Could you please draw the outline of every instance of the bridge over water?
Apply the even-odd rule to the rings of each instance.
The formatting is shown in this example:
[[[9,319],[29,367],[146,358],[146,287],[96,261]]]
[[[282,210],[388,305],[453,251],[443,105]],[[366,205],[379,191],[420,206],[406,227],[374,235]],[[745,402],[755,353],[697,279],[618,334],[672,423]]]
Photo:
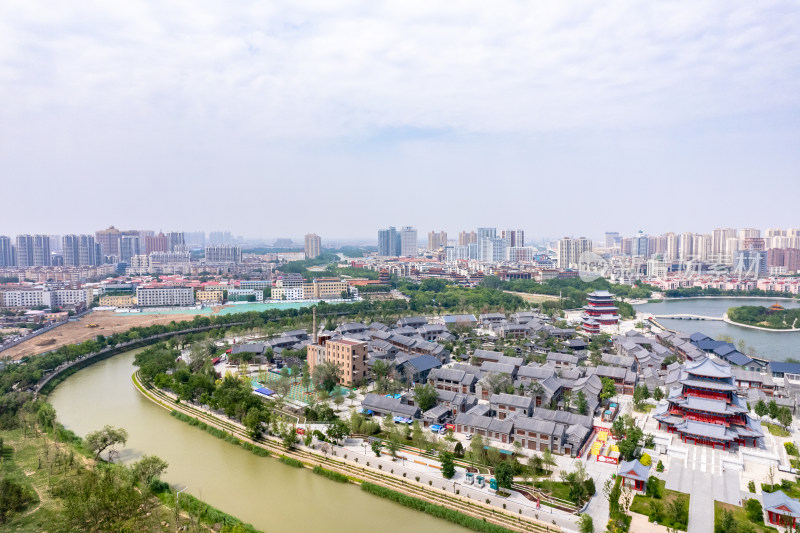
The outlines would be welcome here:
[[[690,314],[667,314],[663,315],[651,315],[657,319],[665,319],[688,320],[694,320],[717,321],[723,321],[723,317],[708,316],[704,315]]]

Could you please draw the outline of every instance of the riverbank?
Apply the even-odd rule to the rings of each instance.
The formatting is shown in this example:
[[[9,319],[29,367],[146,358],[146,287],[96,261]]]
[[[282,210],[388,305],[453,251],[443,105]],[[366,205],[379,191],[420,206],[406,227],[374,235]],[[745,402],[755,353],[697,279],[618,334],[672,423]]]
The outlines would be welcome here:
[[[798,297],[790,297],[776,296],[772,297],[766,296],[744,296],[739,295],[735,296],[697,296],[675,297],[663,297],[662,300],[667,301],[699,300],[708,299],[708,300],[719,299],[741,299],[764,300],[775,300],[798,301]]]
[[[510,508],[511,512],[501,509],[502,498],[493,497],[494,505],[443,491],[430,480],[427,486],[420,482],[400,475],[401,466],[397,464],[388,471],[368,467],[369,460],[358,461],[358,457],[349,457],[350,451],[334,446],[329,455],[313,447],[299,446],[292,450],[287,450],[280,440],[271,437],[255,440],[249,438],[244,427],[234,422],[223,419],[200,408],[182,403],[177,403],[164,392],[143,384],[134,373],[132,378],[138,391],[153,403],[166,410],[176,410],[182,414],[230,435],[224,439],[234,445],[242,443],[267,450],[274,457],[282,455],[301,461],[306,469],[318,466],[348,477],[355,483],[367,482],[373,483],[435,505],[444,505],[459,512],[513,531],[560,531],[552,524],[546,524],[530,516],[533,511]],[[440,478],[444,488],[450,486],[450,482]]]
[[[744,328],[763,331],[781,333],[785,332],[788,333],[795,333],[800,332],[800,328],[778,329],[774,328],[770,328],[745,324],[733,321],[729,318],[727,313],[725,313],[722,318],[722,321],[728,324],[739,327]]]
[[[23,533],[31,533],[52,530],[62,519],[61,513],[64,503],[53,489],[64,483],[74,483],[89,470],[96,468],[90,454],[69,439],[54,439],[53,435],[40,431],[16,429],[0,431],[4,451],[0,471],[4,477],[22,486],[30,499],[26,507],[11,515],[8,521],[2,524],[2,530]],[[150,510],[137,517],[130,517],[132,527],[139,531],[171,531],[183,528],[212,533],[216,524],[226,525],[225,531],[240,527],[237,531],[258,532],[255,528],[217,510],[203,502],[187,495],[181,495],[181,514],[175,517],[174,492],[166,490],[160,503],[156,496],[152,496],[148,504]]]

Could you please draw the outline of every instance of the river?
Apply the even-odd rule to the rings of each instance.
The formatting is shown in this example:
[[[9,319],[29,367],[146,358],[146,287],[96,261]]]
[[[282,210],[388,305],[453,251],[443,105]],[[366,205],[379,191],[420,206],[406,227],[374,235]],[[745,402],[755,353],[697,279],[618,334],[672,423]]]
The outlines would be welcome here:
[[[126,463],[138,460],[144,454],[156,455],[170,463],[164,480],[179,488],[188,487],[187,492],[265,532],[323,531],[356,533],[380,531],[405,532],[466,532],[464,528],[364,493],[356,486],[336,483],[303,469],[289,467],[272,458],[262,458],[171,417],[168,412],[149,401],[136,390],[131,381],[135,350],[106,359],[76,373],[57,386],[49,398],[64,426],[82,436],[107,424],[125,428],[129,434],[127,446],[121,450],[121,460]]]
[[[688,333],[701,332],[716,339],[721,335],[729,335],[737,343],[741,340],[754,349],[755,356],[773,360],[784,360],[790,357],[800,359],[800,332],[773,332],[750,329],[718,321],[694,321],[670,319],[657,319],[667,328]],[[667,300],[659,303],[649,303],[634,306],[637,311],[657,315],[680,314],[690,314],[722,317],[728,308],[740,306],[769,306],[776,302],[787,308],[800,307],[800,303],[796,300],[761,298],[695,298]]]

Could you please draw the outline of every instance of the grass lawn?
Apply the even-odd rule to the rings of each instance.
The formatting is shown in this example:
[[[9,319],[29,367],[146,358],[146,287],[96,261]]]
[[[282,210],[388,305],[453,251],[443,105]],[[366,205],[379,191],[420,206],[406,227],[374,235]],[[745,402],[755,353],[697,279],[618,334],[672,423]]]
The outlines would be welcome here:
[[[0,430],[0,435],[4,440],[4,448],[9,449],[4,454],[1,472],[25,484],[34,490],[37,496],[36,501],[21,512],[13,515],[0,527],[0,531],[20,533],[50,531],[58,517],[60,502],[51,498],[49,488],[76,474],[77,470],[87,467],[91,462],[80,450],[70,444],[59,443],[58,447],[68,455],[71,450],[73,454],[73,466],[54,466],[51,475],[47,462],[55,457],[55,445],[51,438],[46,441],[41,435],[35,437],[29,432],[26,438],[20,430]],[[161,521],[167,521],[169,532],[175,529],[173,510],[163,506],[153,508],[152,523],[142,524],[142,530],[153,531],[161,530]],[[188,527],[189,521],[182,518],[181,522]],[[49,449],[45,457],[45,450],[46,445]]]
[[[781,483],[776,483],[774,486],[770,487],[769,484],[761,484],[762,491],[769,492],[773,492],[777,490],[781,490],[789,496],[796,499],[800,498],[800,485],[796,482],[792,482],[788,489],[784,489]]]
[[[790,433],[782,428],[781,426],[774,424],[763,422],[762,424],[767,427],[767,428],[772,435],[782,437],[789,437]]]
[[[643,412],[648,413],[656,406],[652,404],[643,404],[640,408],[636,408],[634,409],[638,412]]]
[[[551,494],[553,498],[575,503],[570,497],[569,485],[563,482],[550,481],[544,480],[546,481],[538,481],[533,485],[537,488],[541,489],[545,492]]]
[[[662,489],[662,499],[656,499],[650,496],[636,494],[631,505],[630,511],[634,512],[650,517],[650,503],[653,501],[658,501],[662,503],[664,509],[663,518],[658,523],[667,527],[673,527],[673,523],[667,512],[668,505],[674,500],[678,498],[685,498],[688,509],[689,499],[689,495],[675,491],[665,489],[665,480],[657,480]]]
[[[757,533],[778,533],[778,529],[767,525],[754,523],[749,521],[745,508],[716,501],[714,503],[714,512],[715,528],[722,516],[722,512],[726,510],[732,512],[737,522],[747,523],[754,527]]]

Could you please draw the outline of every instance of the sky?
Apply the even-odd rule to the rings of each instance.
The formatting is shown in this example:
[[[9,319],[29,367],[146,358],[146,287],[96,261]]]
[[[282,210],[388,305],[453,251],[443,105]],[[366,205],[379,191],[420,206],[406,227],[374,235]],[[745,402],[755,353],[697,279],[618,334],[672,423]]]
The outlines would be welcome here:
[[[378,227],[412,225],[423,235],[432,230],[457,231],[481,226],[524,229],[529,237],[602,236],[602,232],[707,232],[716,227],[800,227],[800,3],[743,1],[601,2],[494,2],[275,0],[269,2],[145,1],[114,2],[5,0],[0,5],[0,234],[92,232],[112,224],[123,229],[226,230],[248,237],[320,235],[324,238],[375,238]]]

